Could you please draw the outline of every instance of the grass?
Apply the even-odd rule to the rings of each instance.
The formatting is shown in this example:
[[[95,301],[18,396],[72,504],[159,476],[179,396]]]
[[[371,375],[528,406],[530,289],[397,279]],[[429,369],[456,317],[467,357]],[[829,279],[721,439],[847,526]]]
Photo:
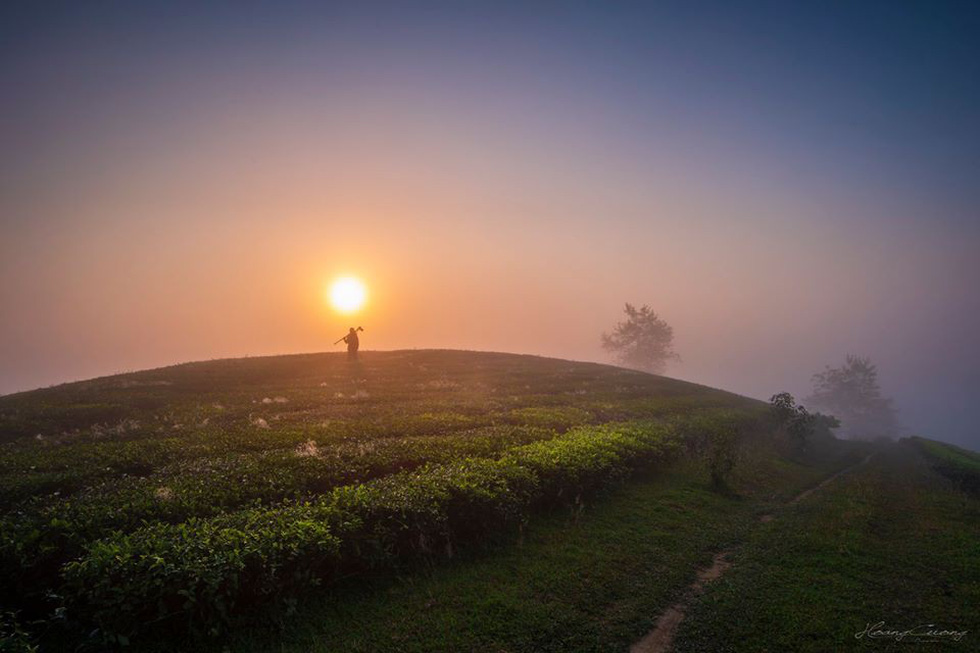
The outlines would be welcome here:
[[[871,620],[910,628],[925,619],[972,630],[980,593],[977,497],[963,492],[980,457],[924,438],[881,448],[870,461],[792,505],[790,499],[865,457],[871,445],[814,438],[805,455],[767,421],[765,404],[710,388],[606,366],[524,356],[447,351],[365,352],[356,364],[339,355],[309,355],[205,362],[111,377],[0,398],[0,650],[93,650],[370,651],[621,651],[642,637],[719,550],[734,550],[734,567],[693,604],[676,640],[678,651],[888,650],[897,644],[853,638]],[[734,434],[738,461],[722,488],[713,484],[708,469],[721,443]],[[956,646],[967,651],[975,642],[966,637]]]
[[[580,513],[557,512],[533,524],[520,543],[514,542],[491,551],[473,551],[468,555],[428,567],[405,570],[398,578],[355,583],[303,603],[293,616],[278,615],[280,623],[237,630],[229,649],[236,651],[448,651],[471,650],[516,651],[621,651],[652,628],[655,618],[693,578],[695,569],[709,562],[714,552],[741,540],[754,527],[759,514],[857,458],[857,450],[824,459],[819,464],[803,465],[775,456],[770,449],[768,456],[751,456],[731,481],[738,493],[725,495],[712,489],[703,466],[689,462],[637,480],[604,495]]]
[[[958,642],[945,642],[953,650],[980,650],[976,632],[980,599],[980,502],[957,491],[935,473],[912,446],[894,444],[881,449],[870,462],[782,512],[776,520],[759,526],[737,551],[732,570],[703,595],[681,625],[676,642],[676,651],[752,651],[905,650],[918,647],[912,638],[900,642],[884,637],[854,636],[881,621],[884,629],[908,630],[929,623],[948,630],[971,631]]]
[[[165,632],[220,633],[233,616],[268,603],[291,602],[309,585],[350,573],[372,573],[408,559],[526,525],[531,517],[587,499],[603,486],[693,446],[687,438],[694,430],[703,441],[721,423],[731,428],[761,415],[763,404],[710,388],[606,366],[524,356],[444,351],[366,353],[354,364],[339,355],[310,355],[204,362],[81,382],[0,398],[0,607],[41,632],[41,641],[120,645],[148,636],[147,623]]]
[[[921,452],[936,471],[950,479],[959,489],[980,496],[980,454],[948,444],[920,437],[913,437],[908,440],[909,444]]]
[[[378,581],[351,592],[346,588],[307,603],[279,629],[241,634],[232,644],[233,651],[374,651],[395,649],[406,651],[507,650],[516,651],[581,650],[620,650],[662,603],[669,588],[683,582],[688,570],[738,528],[738,517],[723,497],[687,483],[684,475],[669,479],[632,484],[574,521],[568,514],[554,515],[529,529],[522,545],[512,544],[480,557],[475,552],[432,568],[410,570],[394,581]],[[705,521],[696,520],[679,505],[701,512]],[[639,526],[652,519],[661,527],[647,530]]]

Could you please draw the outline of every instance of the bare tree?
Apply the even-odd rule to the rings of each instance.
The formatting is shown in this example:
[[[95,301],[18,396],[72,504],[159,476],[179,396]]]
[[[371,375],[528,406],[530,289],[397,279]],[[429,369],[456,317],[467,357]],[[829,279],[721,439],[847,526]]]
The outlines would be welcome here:
[[[602,347],[613,354],[623,366],[659,374],[665,371],[668,361],[681,359],[673,350],[673,328],[646,304],[638,309],[631,304],[625,303],[626,320],[618,323],[611,334],[603,333],[601,337]]]

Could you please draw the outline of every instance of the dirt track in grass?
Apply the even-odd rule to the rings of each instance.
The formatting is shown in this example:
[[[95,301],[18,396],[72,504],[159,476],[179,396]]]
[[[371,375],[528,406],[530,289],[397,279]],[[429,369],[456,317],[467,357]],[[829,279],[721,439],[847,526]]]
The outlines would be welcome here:
[[[693,601],[703,593],[706,585],[722,576],[732,565],[730,558],[733,550],[729,549],[715,554],[711,564],[697,572],[696,579],[687,589],[681,599],[666,610],[658,617],[655,627],[640,640],[630,647],[630,653],[665,653],[671,650],[674,638],[678,627],[685,617],[688,609]],[[796,505],[815,492],[823,488],[838,478],[867,463],[874,454],[870,454],[861,461],[829,476],[817,485],[802,492],[789,501],[786,505]],[[768,522],[776,518],[772,513],[760,516],[760,522]]]

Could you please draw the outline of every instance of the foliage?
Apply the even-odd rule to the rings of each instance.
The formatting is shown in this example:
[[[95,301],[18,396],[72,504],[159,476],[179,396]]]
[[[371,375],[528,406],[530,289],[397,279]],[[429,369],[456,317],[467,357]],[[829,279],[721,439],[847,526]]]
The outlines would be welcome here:
[[[114,637],[135,635],[140,624],[177,620],[215,632],[241,604],[290,596],[326,577],[365,567],[389,566],[399,559],[435,550],[451,551],[454,544],[477,540],[522,522],[533,503],[581,496],[624,476],[641,464],[665,458],[677,449],[668,430],[651,424],[580,428],[554,439],[513,448],[501,460],[469,459],[425,468],[341,488],[314,502],[239,511],[211,519],[193,519],[177,525],[157,524],[100,540],[90,546],[81,559],[64,567],[70,609],[89,617]]]
[[[16,613],[6,611],[0,613],[0,653],[36,653],[38,648],[30,634],[19,621]]]
[[[612,367],[509,355],[444,352],[366,353],[354,368],[343,357],[305,356],[210,362],[85,382],[0,398],[0,422],[21,424],[24,436],[0,443],[0,605],[22,611],[21,625],[60,637],[54,648],[74,647],[95,630],[96,646],[139,641],[148,632],[220,633],[231,617],[274,602],[287,605],[308,588],[369,569],[389,569],[417,556],[447,556],[468,543],[487,542],[519,532],[535,513],[558,506],[579,508],[602,488],[669,459],[699,437],[705,452],[724,423],[752,420],[760,408],[749,400],[703,387]],[[94,405],[128,406],[124,420],[114,423],[89,408]],[[57,423],[48,419],[50,406],[59,406]]]
[[[813,376],[813,393],[806,401],[809,405],[832,414],[841,421],[843,429],[849,436],[867,439],[895,436],[897,429],[897,419],[892,400],[882,396],[877,377],[877,367],[867,358],[848,354],[844,365],[838,368],[829,367]]]
[[[974,494],[980,494],[980,454],[948,444],[920,437],[914,436],[907,440],[912,446],[925,455],[932,465],[934,469],[950,480],[960,490]]]
[[[810,413],[812,431],[816,434],[825,437],[834,437],[834,430],[838,429],[842,426],[840,420],[833,416],[820,413]]]
[[[976,650],[976,642],[970,642],[980,588],[980,565],[976,564],[980,525],[976,518],[978,503],[946,488],[906,447],[878,446],[873,458],[829,484],[804,501],[779,512],[774,520],[755,528],[738,548],[737,562],[721,579],[708,585],[679,627],[673,649],[679,653],[727,653],[733,650],[820,653],[830,651],[925,650],[928,644],[916,645],[915,639],[856,639],[854,635],[881,620],[897,632],[915,628],[924,612],[935,615],[935,630],[970,631],[960,642],[946,637],[947,647],[936,641],[936,648]]]
[[[711,449],[709,451],[708,461],[710,473],[713,484],[717,487],[725,487],[729,476],[737,463],[738,455],[738,432],[733,428],[728,428],[719,432],[713,440]]]
[[[623,366],[659,374],[664,372],[669,361],[681,359],[673,350],[673,328],[646,304],[638,309],[631,304],[625,303],[626,320],[618,323],[611,334],[603,333],[601,337],[602,347],[613,354]]]
[[[205,461],[179,462],[147,477],[129,477],[92,487],[69,498],[49,502],[0,517],[0,566],[9,582],[26,576],[36,583],[41,572],[53,577],[59,565],[80,554],[86,544],[119,529],[127,533],[147,522],[178,523],[196,517],[209,517],[238,507],[314,497],[335,487],[416,468],[430,462],[447,462],[469,456],[497,457],[505,448],[558,435],[553,431],[537,427],[503,426],[469,430],[451,438],[444,436],[415,437],[335,444],[319,447],[311,440],[307,449],[230,455]]]
[[[761,426],[760,421],[754,413],[725,410],[717,411],[696,411],[689,415],[674,419],[673,424],[681,435],[688,454],[703,463],[709,474],[713,486],[717,489],[727,490],[729,479],[738,462],[742,443],[748,433],[758,430]]]
[[[792,395],[786,391],[772,396],[770,400],[770,413],[777,427],[784,429],[794,440],[802,451],[806,451],[807,446],[815,434],[830,436],[831,430],[839,427],[840,423],[836,418],[818,413],[811,413],[802,405],[797,405]]]
[[[770,446],[743,452],[740,470],[753,469],[754,475],[733,474],[730,483],[736,495],[713,491],[696,472],[698,465],[682,460],[655,475],[645,475],[591,501],[588,509],[575,513],[574,528],[564,510],[538,515],[519,542],[496,547],[491,555],[461,553],[456,564],[428,566],[423,573],[402,573],[395,577],[359,578],[307,597],[299,603],[297,614],[285,617],[283,625],[248,624],[234,631],[229,649],[242,653],[333,651],[368,653],[397,649],[406,652],[487,650],[535,653],[542,651],[624,651],[652,626],[651,616],[660,613],[690,582],[694,570],[703,566],[720,548],[741,540],[758,527],[757,516],[776,492],[794,494],[847,463],[836,458],[833,464],[797,465],[775,455]]]
[[[789,392],[783,392],[773,395],[770,399],[770,411],[777,424],[782,425],[794,418],[797,414],[797,408],[795,398]]]

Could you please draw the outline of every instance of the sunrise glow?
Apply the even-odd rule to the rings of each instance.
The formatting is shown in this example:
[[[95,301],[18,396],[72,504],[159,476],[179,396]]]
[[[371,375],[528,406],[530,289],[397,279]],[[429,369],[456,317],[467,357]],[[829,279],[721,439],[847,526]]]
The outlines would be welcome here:
[[[353,277],[342,277],[333,282],[330,288],[329,297],[331,306],[336,310],[342,313],[352,313],[357,311],[362,308],[366,300],[367,292],[365,285],[358,279]]]

